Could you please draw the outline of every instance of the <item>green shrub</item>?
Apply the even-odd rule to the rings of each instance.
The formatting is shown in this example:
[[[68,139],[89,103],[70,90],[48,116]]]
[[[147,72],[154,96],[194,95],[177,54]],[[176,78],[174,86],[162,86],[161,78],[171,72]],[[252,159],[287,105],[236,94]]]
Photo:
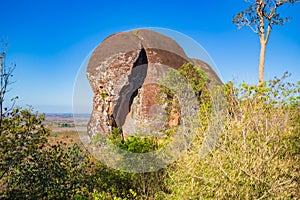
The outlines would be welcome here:
[[[206,132],[211,128],[212,101],[207,86],[193,81],[198,81],[204,79],[195,79],[186,74],[195,91],[195,95],[202,94],[199,99],[200,127],[195,130],[196,136],[190,147],[179,160],[164,169],[148,173],[129,173],[109,168],[95,160],[85,149],[78,145],[68,146],[62,142],[50,144],[46,141],[50,131],[43,126],[44,115],[39,115],[31,110],[16,109],[9,113],[2,119],[0,141],[0,199],[7,199],[118,199],[285,199],[299,199],[300,177],[300,140],[299,136],[300,128],[300,83],[292,84],[284,80],[288,74],[267,82],[261,86],[251,86],[244,83],[236,85],[230,82],[222,87],[226,100],[227,107],[224,119],[224,128],[215,148],[205,156],[199,152],[206,138],[211,136]],[[112,143],[125,150],[137,153],[142,153],[154,151],[167,144],[172,138],[177,126],[164,129],[165,137],[161,138],[157,136],[146,137],[130,136],[124,140],[119,129],[113,129],[110,138]],[[191,71],[194,66],[188,64],[184,66]],[[169,91],[164,91],[169,93],[169,101],[175,96]]]
[[[1,185],[0,194],[1,199],[64,199],[69,198],[78,193],[82,193],[87,194],[84,188],[88,186],[86,173],[89,169],[90,163],[86,153],[78,146],[68,146],[61,142],[51,145],[47,142],[47,136],[49,136],[49,130],[45,128],[42,122],[45,116],[33,112],[27,109],[23,110],[18,108],[9,113],[3,118],[1,130],[0,145],[0,155],[1,159],[0,166],[2,176],[0,182]]]
[[[281,78],[275,78],[274,80],[268,81],[262,86],[250,86],[244,83],[238,86],[234,86],[231,82],[223,86],[227,99],[227,115],[224,122],[225,128],[218,143],[217,148],[205,157],[200,156],[199,151],[203,141],[203,132],[199,132],[190,151],[185,154],[175,165],[172,169],[168,170],[169,179],[167,184],[172,193],[165,196],[168,199],[299,199],[299,173],[300,153],[299,148],[300,144],[299,133],[299,91],[299,83],[292,84],[285,81],[286,74]]]

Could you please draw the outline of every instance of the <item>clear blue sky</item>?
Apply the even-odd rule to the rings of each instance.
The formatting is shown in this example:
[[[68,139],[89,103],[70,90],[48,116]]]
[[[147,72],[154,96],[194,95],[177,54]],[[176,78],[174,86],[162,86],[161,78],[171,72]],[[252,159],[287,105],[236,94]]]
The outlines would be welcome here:
[[[113,33],[141,27],[161,27],[176,30],[191,37],[203,46],[215,62],[225,82],[234,79],[252,84],[257,82],[257,72],[259,47],[258,38],[248,27],[238,30],[232,22],[232,16],[249,5],[242,0],[190,1],[160,1],[156,0],[148,1],[93,1],[57,0],[33,1],[1,0],[0,39],[7,39],[10,46],[7,58],[7,62],[13,62],[17,64],[14,78],[16,82],[13,86],[9,96],[18,95],[20,99],[17,104],[22,105],[29,104],[41,112],[72,112],[72,93],[77,71],[87,54],[107,36]],[[280,75],[287,70],[293,74],[291,81],[300,81],[300,2],[292,7],[287,6],[281,10],[283,15],[292,17],[291,22],[279,27],[274,27],[267,49],[265,75],[267,80]]]

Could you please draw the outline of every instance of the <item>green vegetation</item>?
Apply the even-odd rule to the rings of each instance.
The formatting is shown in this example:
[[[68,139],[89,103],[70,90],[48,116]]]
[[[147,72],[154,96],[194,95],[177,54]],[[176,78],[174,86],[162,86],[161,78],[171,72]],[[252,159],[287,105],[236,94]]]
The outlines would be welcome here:
[[[178,99],[174,94],[181,94],[187,87],[191,87],[189,91],[194,91],[196,97],[198,102],[198,106],[200,107],[200,116],[202,116],[203,112],[208,113],[211,111],[211,105],[210,92],[208,88],[208,75],[202,70],[197,66],[189,62],[182,65],[177,71],[173,70],[169,71],[169,73],[161,80],[159,85],[160,93],[157,97],[158,102],[162,105],[167,103],[166,111],[169,117],[172,115],[176,114],[180,115],[180,107]],[[173,88],[173,90],[166,86],[169,85],[174,85],[179,88]],[[181,78],[183,76],[185,80]],[[177,84],[182,83],[179,85]],[[204,108],[205,110],[201,109]]]
[[[113,143],[122,149],[125,150],[135,153],[144,153],[154,151],[158,149],[159,147],[158,142],[158,138],[155,136],[148,137],[130,136],[126,138],[126,140],[121,137],[121,134],[120,129],[116,128],[113,128],[110,138]]]
[[[100,94],[101,98],[104,100],[108,95],[108,93],[107,92],[103,92],[101,93]]]
[[[224,86],[227,99],[227,115],[225,123],[225,129],[222,134],[218,144],[217,149],[205,157],[199,156],[199,149],[203,140],[203,136],[199,133],[190,151],[174,164],[174,168],[168,171],[168,189],[173,192],[165,197],[168,199],[184,199],[188,197],[194,199],[299,199],[299,168],[300,158],[299,119],[300,83],[292,84],[284,81],[286,74],[281,78],[275,78],[274,80],[268,81],[262,86],[251,86],[244,84],[236,86],[230,82]]]
[[[75,125],[68,123],[62,123],[57,126],[62,127],[64,128],[65,127],[73,127]]]
[[[50,131],[43,126],[44,115],[39,115],[31,110],[18,108],[6,113],[2,120],[0,140],[0,199],[7,199],[154,199],[283,199],[300,199],[299,193],[300,183],[299,165],[300,161],[300,141],[299,137],[300,127],[299,103],[300,99],[300,83],[292,84],[285,81],[287,74],[280,78],[276,78],[259,86],[250,86],[244,83],[239,85],[230,82],[219,88],[223,90],[226,98],[227,108],[223,131],[215,149],[203,157],[199,152],[210,126],[211,102],[207,87],[204,83],[202,78],[194,78],[193,71],[194,66],[186,63],[181,70],[192,86],[199,100],[200,126],[195,132],[196,136],[188,151],[184,152],[181,158],[164,169],[149,173],[128,173],[108,168],[94,159],[81,145],[67,145],[62,142],[49,143],[48,138]],[[157,149],[166,144],[161,142],[161,138],[155,136],[144,138],[133,136],[123,139],[118,129],[113,129],[110,140],[125,150],[133,152],[149,152]],[[167,137],[172,138],[172,131],[166,132]],[[170,100],[174,97],[170,92]]]

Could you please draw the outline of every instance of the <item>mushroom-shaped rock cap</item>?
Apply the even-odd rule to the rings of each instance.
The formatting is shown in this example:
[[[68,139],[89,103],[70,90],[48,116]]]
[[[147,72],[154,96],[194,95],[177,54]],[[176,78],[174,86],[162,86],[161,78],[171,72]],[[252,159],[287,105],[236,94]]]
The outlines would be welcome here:
[[[180,60],[180,63],[189,61],[182,47],[178,45],[178,43],[169,37],[154,31],[150,30],[142,29],[137,30],[126,32],[122,32],[111,35],[108,37],[94,50],[90,59],[87,71],[89,73],[96,69],[102,62],[106,60],[110,57],[115,55],[119,53],[127,53],[137,51],[144,49],[146,53],[149,58],[148,63],[153,63],[157,62],[173,67],[178,68],[178,60]],[[167,58],[168,56],[172,56],[172,58]],[[157,56],[152,55],[156,54]]]
[[[123,131],[127,130],[129,125],[132,125],[132,121],[151,121],[149,114],[154,112],[161,113],[155,97],[158,91],[158,79],[166,74],[167,68],[163,68],[158,66],[166,66],[170,68],[177,69],[187,62],[195,62],[195,64],[201,64],[201,68],[207,71],[209,77],[216,78],[218,82],[219,79],[212,69],[208,65],[201,61],[188,58],[181,46],[174,40],[164,35],[151,30],[142,29],[126,32],[117,33],[108,37],[98,46],[94,50],[88,63],[87,74],[90,84],[94,92],[93,111],[88,127],[89,136],[92,136],[99,132],[108,134],[114,127],[118,127]],[[179,123],[179,117],[177,116],[177,121],[171,123],[175,125]],[[161,126],[163,123],[156,123]],[[164,124],[171,124],[167,122]]]

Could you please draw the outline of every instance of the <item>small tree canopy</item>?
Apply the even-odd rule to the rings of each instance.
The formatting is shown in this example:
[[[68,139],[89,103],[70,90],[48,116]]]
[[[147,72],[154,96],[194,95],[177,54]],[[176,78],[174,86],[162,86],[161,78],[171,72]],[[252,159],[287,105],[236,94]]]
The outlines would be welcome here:
[[[259,35],[260,46],[259,69],[259,86],[264,82],[264,70],[265,58],[266,46],[269,40],[270,32],[274,25],[280,26],[289,21],[289,17],[281,17],[278,12],[278,8],[285,4],[294,4],[295,2],[299,2],[299,0],[245,0],[251,4],[250,6],[233,17],[233,23],[237,25],[239,29],[244,26],[248,26],[253,32]]]
[[[233,23],[237,25],[239,29],[240,28],[244,26],[248,26],[254,32],[258,34],[262,32],[262,27],[260,22],[263,18],[264,21],[265,19],[264,24],[266,24],[272,28],[275,24],[280,26],[289,21],[291,19],[288,17],[281,17],[281,16],[278,12],[278,8],[285,4],[289,3],[294,4],[295,2],[299,2],[299,0],[246,0],[247,3],[248,1],[251,5],[250,6],[233,17]]]

